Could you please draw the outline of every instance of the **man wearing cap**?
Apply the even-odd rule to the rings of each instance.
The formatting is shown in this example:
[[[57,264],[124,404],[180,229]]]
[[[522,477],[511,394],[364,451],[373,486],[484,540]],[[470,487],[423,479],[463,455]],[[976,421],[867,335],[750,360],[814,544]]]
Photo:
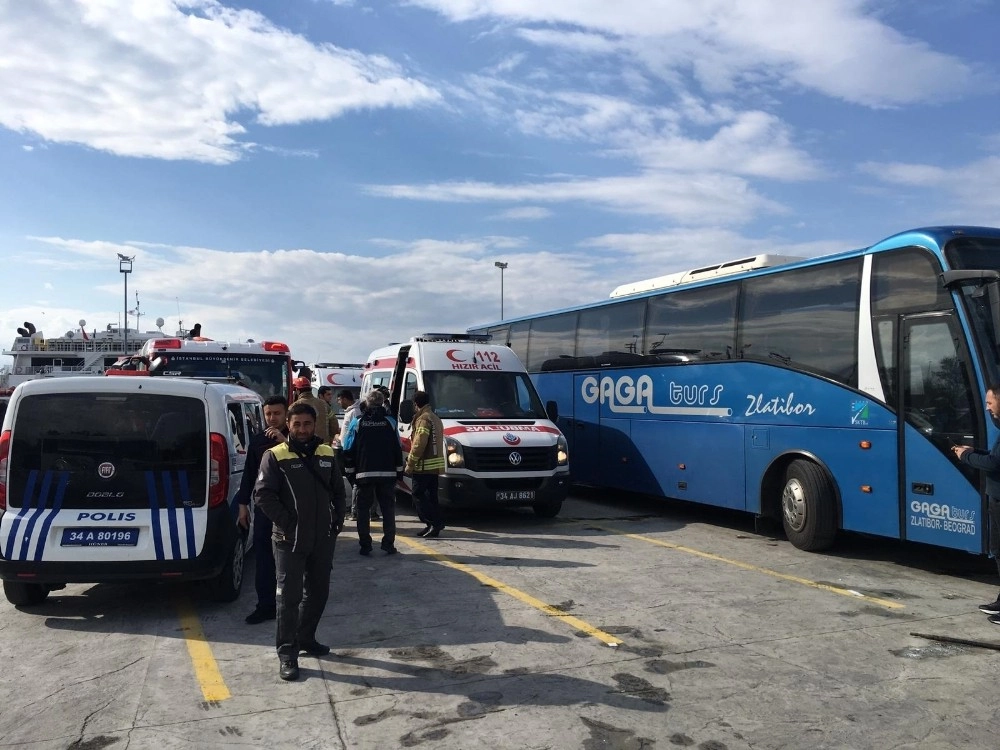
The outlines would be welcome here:
[[[313,395],[310,380],[302,375],[293,379],[293,387],[295,395],[294,404],[303,403],[309,405],[316,415],[315,435],[320,438],[323,443],[329,444],[333,436],[330,432],[329,413],[329,407],[326,401]]]

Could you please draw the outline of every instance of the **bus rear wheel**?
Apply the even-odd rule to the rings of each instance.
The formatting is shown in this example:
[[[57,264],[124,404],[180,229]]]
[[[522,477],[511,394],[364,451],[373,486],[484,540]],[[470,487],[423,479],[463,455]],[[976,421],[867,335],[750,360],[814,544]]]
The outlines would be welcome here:
[[[28,606],[40,604],[47,598],[49,591],[49,587],[41,584],[31,584],[12,581],[3,581],[3,587],[5,596],[10,603],[16,606]]]
[[[835,492],[824,470],[811,461],[799,459],[792,462],[787,468],[781,498],[782,521],[787,538],[797,548],[808,551],[815,551],[830,548],[836,533]]]

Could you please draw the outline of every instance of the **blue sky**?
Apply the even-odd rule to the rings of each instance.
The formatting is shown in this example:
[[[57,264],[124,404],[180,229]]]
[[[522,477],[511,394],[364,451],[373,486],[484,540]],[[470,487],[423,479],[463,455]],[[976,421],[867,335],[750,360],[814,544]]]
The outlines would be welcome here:
[[[284,339],[304,361],[362,359],[371,349],[427,330],[459,330],[500,317],[500,279],[494,261],[506,261],[504,307],[507,318],[601,299],[619,284],[759,252],[812,256],[871,244],[903,229],[945,223],[1000,225],[1000,58],[995,41],[1000,5],[984,0],[865,2],[858,0],[260,0],[249,2],[206,0],[0,0],[0,242],[4,277],[0,337],[29,319],[49,334],[65,332],[83,317],[91,328],[121,321],[124,300],[116,253],[135,255],[128,306],[139,291],[144,331],[162,316],[168,330],[197,322],[215,339]]]

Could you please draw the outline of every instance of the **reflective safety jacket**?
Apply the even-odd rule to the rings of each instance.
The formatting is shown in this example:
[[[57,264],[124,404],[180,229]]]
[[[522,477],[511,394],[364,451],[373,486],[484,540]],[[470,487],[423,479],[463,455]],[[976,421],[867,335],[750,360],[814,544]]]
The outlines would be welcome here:
[[[442,474],[445,469],[445,454],[443,425],[441,420],[433,411],[429,403],[417,411],[412,424],[412,441],[406,464],[406,473],[435,474]]]
[[[274,523],[273,538],[277,541],[293,542],[293,552],[308,554],[314,547],[317,538],[326,538],[342,527],[346,508],[346,497],[342,478],[331,447],[315,437],[304,452],[298,454],[288,440],[265,452],[254,490],[255,505]]]

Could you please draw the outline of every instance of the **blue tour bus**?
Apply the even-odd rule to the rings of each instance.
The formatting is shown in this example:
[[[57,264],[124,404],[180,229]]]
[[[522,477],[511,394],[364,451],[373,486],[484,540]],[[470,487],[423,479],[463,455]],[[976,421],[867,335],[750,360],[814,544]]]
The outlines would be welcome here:
[[[559,425],[569,441],[573,482],[651,494],[741,510],[781,520],[789,540],[801,549],[828,548],[839,530],[917,541],[981,554],[986,548],[985,498],[980,473],[958,464],[949,448],[956,443],[989,448],[997,431],[983,405],[987,385],[1000,382],[1000,228],[940,227],[903,232],[870,247],[812,259],[750,258],[622,287],[603,302],[507,320],[470,329],[506,343],[523,359],[543,400],[555,402]]]

